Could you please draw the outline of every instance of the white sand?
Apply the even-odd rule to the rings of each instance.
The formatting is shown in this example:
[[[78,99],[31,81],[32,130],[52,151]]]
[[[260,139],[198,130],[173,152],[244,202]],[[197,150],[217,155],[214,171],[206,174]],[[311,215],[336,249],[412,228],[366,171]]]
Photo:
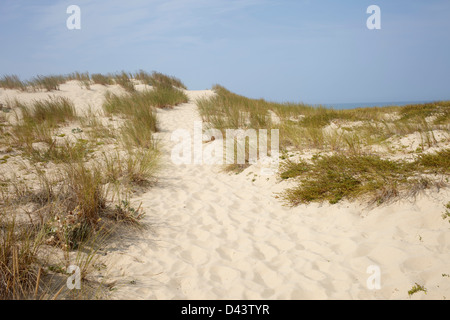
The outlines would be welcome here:
[[[380,299],[409,299],[408,291],[417,283],[425,287],[428,293],[418,292],[411,299],[439,299],[450,298],[450,278],[441,275],[450,273],[450,224],[441,217],[450,194],[448,189],[385,206],[369,209],[353,203],[303,205],[295,208],[284,207],[273,195],[285,187],[287,183],[277,183],[275,177],[260,176],[257,168],[249,168],[239,175],[222,173],[220,167],[203,165],[173,165],[170,159],[170,151],[175,142],[170,141],[171,131],[182,128],[192,130],[194,121],[200,120],[195,103],[187,103],[170,110],[160,110],[158,115],[162,132],[157,134],[164,146],[166,166],[160,174],[158,184],[146,193],[132,200],[141,203],[147,213],[146,222],[154,226],[150,231],[128,238],[106,257],[112,267],[109,277],[117,282],[112,298],[121,299]],[[377,265],[381,272],[381,287],[378,291],[367,288],[367,267]],[[191,100],[210,91],[189,91]]]
[[[173,165],[170,159],[170,152],[175,142],[170,141],[171,131],[182,128],[192,130],[194,121],[201,120],[193,99],[205,95],[211,95],[212,91],[188,91],[192,102],[167,110],[157,110],[161,132],[157,134],[163,149],[165,166],[158,176],[158,183],[146,192],[132,199],[133,204],[140,204],[147,213],[144,222],[152,226],[142,234],[134,234],[112,244],[103,260],[108,265],[107,282],[116,282],[111,298],[119,299],[409,299],[408,292],[417,282],[428,290],[414,294],[410,299],[441,299],[450,298],[450,266],[450,224],[441,217],[445,205],[450,199],[450,190],[431,191],[418,197],[370,209],[354,203],[341,202],[336,205],[322,204],[301,205],[295,208],[285,207],[273,194],[285,188],[290,182],[277,182],[276,177],[261,176],[257,168],[251,167],[238,175],[223,173],[218,166],[196,165]],[[75,82],[61,86],[61,91],[51,94],[67,96],[73,100],[78,110],[100,109],[106,87],[93,85],[91,90],[83,89]],[[379,266],[381,273],[381,287],[378,291],[367,288],[368,270],[369,266]],[[17,93],[1,90],[0,98],[17,96],[27,101],[47,97],[46,93]],[[121,91],[118,87],[108,87],[115,92]]]

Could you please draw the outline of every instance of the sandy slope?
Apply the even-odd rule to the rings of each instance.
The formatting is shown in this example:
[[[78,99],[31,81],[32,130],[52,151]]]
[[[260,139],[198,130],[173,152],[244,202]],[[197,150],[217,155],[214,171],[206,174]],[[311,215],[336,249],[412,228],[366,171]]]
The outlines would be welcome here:
[[[103,259],[110,268],[105,276],[107,282],[117,282],[111,297],[117,299],[304,299],[372,299],[377,298],[408,299],[408,292],[415,283],[426,286],[428,293],[418,292],[411,299],[450,299],[450,224],[441,217],[445,205],[450,199],[450,190],[430,191],[426,195],[370,209],[354,203],[341,202],[337,205],[315,204],[293,208],[284,207],[273,194],[284,189],[288,182],[278,183],[276,177],[261,176],[258,167],[252,166],[239,175],[223,173],[220,167],[195,165],[178,166],[171,162],[170,153],[175,143],[170,140],[171,132],[181,128],[192,130],[195,121],[200,120],[194,98],[213,93],[210,91],[188,91],[191,102],[169,110],[157,110],[161,131],[157,135],[163,149],[165,168],[160,172],[157,185],[132,199],[133,205],[141,203],[147,213],[145,222],[151,227],[142,234],[127,235],[111,245]],[[61,90],[50,95],[65,96],[73,100],[80,115],[90,107],[95,111],[100,110],[106,90],[118,93],[123,91],[119,86],[92,85],[90,90],[83,89],[74,81],[61,85]],[[44,92],[28,93],[0,89],[1,103],[16,97],[23,101],[47,98],[49,94]],[[366,272],[369,266],[379,266],[381,273],[381,289],[369,290],[366,281],[372,275]],[[14,162],[11,158],[6,169]]]
[[[200,120],[194,101],[196,97],[211,94],[211,91],[188,91],[191,102],[169,110],[158,110],[161,132],[157,134],[163,148],[165,167],[159,175],[157,185],[146,192],[132,199],[134,204],[140,202],[147,213],[145,220],[152,227],[142,234],[128,236],[113,245],[104,258],[110,268],[107,279],[116,281],[116,289],[112,293],[112,298],[119,299],[365,299],[381,298],[408,299],[408,292],[416,282],[428,290],[427,294],[420,292],[412,296],[413,299],[450,299],[450,278],[444,275],[450,274],[450,224],[442,219],[443,206],[449,199],[449,191],[445,190],[388,205],[370,209],[356,204],[343,202],[336,205],[315,204],[293,208],[284,207],[273,194],[286,186],[276,182],[276,177],[260,177],[257,168],[250,168],[240,175],[222,173],[217,166],[195,165],[173,165],[169,155],[175,142],[170,141],[171,131],[181,128],[192,130],[194,121]],[[372,265],[379,266],[381,273],[381,290],[370,290],[367,286],[367,268]]]

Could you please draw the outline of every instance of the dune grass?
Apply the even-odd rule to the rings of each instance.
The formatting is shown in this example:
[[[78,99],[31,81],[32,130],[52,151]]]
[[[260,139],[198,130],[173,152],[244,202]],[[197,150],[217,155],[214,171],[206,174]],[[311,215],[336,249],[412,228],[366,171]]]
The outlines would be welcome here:
[[[166,75],[158,72],[153,72],[151,76],[151,80],[150,84],[157,87],[160,86],[164,87],[168,86],[172,86],[177,88],[186,89],[188,88],[181,82],[181,80],[175,77]]]
[[[445,211],[442,215],[442,217],[445,221],[447,218],[450,224],[450,200],[445,206]]]
[[[376,108],[359,108],[347,110],[336,110],[319,106],[312,106],[301,103],[279,103],[269,102],[262,99],[251,99],[235,94],[216,84],[213,88],[216,94],[214,97],[200,100],[198,104],[203,121],[207,122],[210,128],[220,129],[224,134],[227,129],[279,129],[281,153],[307,151],[317,155],[310,161],[288,161],[280,167],[280,179],[296,179],[298,186],[287,190],[282,196],[291,206],[314,201],[328,201],[334,204],[342,199],[354,200],[368,196],[377,203],[382,203],[399,195],[403,191],[415,192],[432,186],[437,175],[448,175],[449,159],[448,149],[433,153],[422,153],[413,161],[396,161],[386,158],[386,154],[398,152],[392,146],[403,137],[414,135],[414,139],[420,138],[420,152],[436,145],[440,142],[435,135],[435,129],[449,133],[450,101],[441,101],[418,105],[380,107]],[[236,166],[227,166],[226,170],[235,171]],[[431,181],[429,174],[436,176]],[[382,153],[373,150],[386,150]]]
[[[150,186],[160,165],[157,147],[152,135],[157,129],[156,108],[169,108],[189,100],[181,88],[185,86],[175,78],[157,73],[149,74],[141,73],[139,81],[153,85],[152,89],[144,92],[136,91],[131,73],[110,74],[106,75],[75,72],[64,76],[38,76],[29,81],[22,81],[17,77],[4,77],[0,86],[26,91],[58,90],[61,83],[72,80],[89,89],[92,82],[104,85],[119,84],[128,91],[122,96],[108,95],[103,106],[104,114],[96,114],[90,109],[84,117],[77,115],[73,104],[68,98],[56,97],[25,103],[18,100],[8,101],[0,106],[0,146],[7,154],[0,158],[0,164],[10,163],[9,151],[13,153],[14,159],[10,164],[28,173],[27,178],[18,174],[0,175],[0,298],[11,299],[51,299],[60,296],[72,299],[85,297],[81,291],[71,292],[65,289],[66,271],[67,266],[74,263],[82,268],[82,279],[89,273],[102,240],[123,224],[141,228],[141,220],[145,213],[141,206],[134,206],[129,197],[135,190]],[[48,255],[54,248],[63,259],[55,262],[55,257]],[[60,133],[69,125],[73,125],[72,134]],[[122,118],[112,122],[113,115]],[[116,153],[109,151],[111,146],[117,149]],[[88,287],[90,282],[84,282],[84,287]],[[98,119],[107,115],[110,119]],[[7,118],[6,113],[13,111]],[[123,123],[121,127],[114,126]]]
[[[210,124],[210,127],[222,130],[229,128],[242,128],[265,129],[276,128],[280,129],[280,146],[285,149],[292,148],[299,150],[311,148],[352,153],[360,153],[362,148],[373,145],[382,144],[391,138],[416,133],[421,135],[423,148],[428,148],[436,144],[436,140],[433,136],[433,130],[440,129],[448,131],[450,123],[450,101],[441,101],[420,105],[410,105],[402,107],[395,106],[368,108],[359,108],[347,110],[336,110],[320,106],[316,107],[300,103],[279,103],[269,102],[262,99],[251,99],[235,94],[216,84],[213,88],[216,94],[214,98],[204,99],[199,102],[199,110],[204,121]],[[278,121],[274,122],[270,114],[274,114],[278,117]],[[329,128],[331,124],[336,125],[336,129]],[[427,117],[436,117],[429,121]]]
[[[157,122],[155,110],[152,107],[148,98],[148,94],[145,93],[136,92],[130,95],[120,96],[107,94],[105,103],[103,105],[104,112],[108,115],[117,115],[124,116],[127,120],[124,125],[120,128],[120,133],[121,139],[124,145],[150,148],[154,145],[152,135],[157,129]]]
[[[92,83],[90,74],[88,73],[90,72],[81,72],[75,71],[77,72],[73,72],[64,76],[64,82],[66,82],[72,80],[78,81],[81,87],[85,87],[88,90],[92,89],[91,88],[91,83]]]
[[[65,76],[55,75],[50,75],[46,76],[38,75],[27,82],[27,85],[32,88],[32,90],[36,91],[41,90],[51,91],[58,90],[60,89],[60,85],[66,82],[67,78]]]
[[[160,155],[157,149],[128,149],[124,155],[118,152],[111,154],[104,153],[103,156],[105,182],[108,183],[119,183],[126,185],[142,185],[151,182],[160,165]]]
[[[1,88],[10,89],[14,89],[22,91],[26,90],[26,83],[20,80],[20,78],[16,75],[3,75],[0,79],[0,86]]]
[[[282,166],[280,177],[284,179],[296,178],[299,182],[299,186],[284,191],[282,196],[291,206],[316,201],[328,201],[333,204],[338,202],[342,199],[352,200],[366,196],[370,197],[372,202],[382,203],[399,196],[402,191],[409,191],[414,193],[419,189],[432,187],[434,179],[426,175],[433,174],[449,174],[450,148],[435,153],[418,156],[415,161],[393,160],[384,159],[376,155],[355,155],[347,156],[340,154],[316,157],[309,163],[304,161],[294,162],[285,162]]]
[[[187,89],[187,87],[183,84],[181,80],[175,77],[167,75],[154,71],[151,74],[143,70],[139,70],[139,71],[133,74],[134,79],[142,81],[145,84],[150,85],[154,87],[175,87],[181,89]]]
[[[37,166],[32,169],[39,182],[37,186],[31,181],[22,180],[0,179],[0,299],[19,299],[50,298],[58,296],[60,288],[65,288],[65,281],[55,288],[50,288],[55,279],[43,280],[44,276],[55,274],[63,274],[65,279],[64,271],[68,265],[75,264],[82,268],[83,278],[92,267],[98,248],[104,245],[104,240],[122,223],[127,226],[131,225],[140,227],[140,220],[144,213],[140,208],[136,209],[121,196],[114,201],[115,193],[111,193],[108,186],[111,182],[108,176],[108,168],[102,161],[89,161],[68,159],[60,165],[59,170],[48,173]],[[157,169],[157,156],[155,150],[134,150],[128,152],[120,166],[122,176],[120,182],[122,187],[128,184],[142,186],[152,178]],[[48,247],[57,248],[63,251],[63,259],[55,265],[54,258],[47,257]],[[20,224],[14,219],[18,207],[25,205],[29,208],[31,203],[34,209],[27,212],[28,218],[24,214],[20,214]],[[65,298],[86,298],[79,292],[69,292],[65,289]],[[109,162],[117,167],[117,158]]]
[[[128,92],[132,93],[136,91],[136,90],[132,81],[131,74],[124,71],[123,71],[120,73],[114,74],[113,77],[114,82],[122,87]]]
[[[427,172],[430,173],[450,174],[450,149],[445,149],[432,153],[424,154],[420,154],[416,162],[415,163],[418,167]]]
[[[51,177],[37,168],[35,172],[39,179],[39,186],[30,188],[22,181],[11,182],[4,188],[9,188],[13,184],[22,185],[26,192],[21,194],[21,198],[10,192],[1,192],[0,213],[0,299],[56,299],[63,289],[66,289],[65,297],[70,297],[72,293],[67,291],[65,282],[67,278],[65,271],[68,265],[74,264],[80,267],[82,271],[82,282],[95,260],[95,254],[108,231],[101,225],[99,219],[93,219],[104,211],[103,204],[105,199],[98,190],[104,186],[96,183],[96,175],[92,170],[75,165],[71,166],[67,163],[68,167],[59,175]],[[19,207],[23,204],[27,204],[31,201],[36,209],[32,211],[26,211],[26,216]],[[81,290],[76,293],[79,298],[85,299],[85,291]],[[62,253],[56,256],[50,255],[55,247]],[[55,268],[55,261],[59,266]]]
[[[68,197],[72,202],[73,211],[77,207],[79,210],[78,214],[83,222],[91,226],[95,227],[99,221],[100,215],[106,206],[106,196],[103,184],[102,183],[102,175],[99,167],[88,168],[83,162],[76,162],[74,163],[66,164],[63,171],[66,182],[66,192],[69,196]]]
[[[111,143],[117,138],[116,130],[110,125],[106,125],[102,122],[101,117],[104,116],[102,112],[94,112],[90,107],[86,114],[80,117],[79,118],[80,125],[83,127],[84,131],[89,139],[93,142],[98,144]]]
[[[199,111],[204,121],[208,123],[210,127],[223,131],[227,129],[243,129],[250,128],[257,129],[262,128],[271,129],[271,119],[268,110],[268,103],[263,100],[259,100],[249,99],[231,92],[216,84],[213,88],[217,95],[208,99],[203,99],[198,101]]]
[[[336,203],[343,198],[354,199],[360,195],[378,191],[397,193],[396,189],[398,184],[406,181],[407,173],[409,173],[408,166],[404,163],[385,160],[375,156],[353,156],[334,155],[318,157],[311,164],[301,163],[288,164],[281,174],[282,177],[293,177],[300,178],[299,186],[288,190],[283,195],[284,199],[289,203],[293,205],[297,205],[301,203],[308,203],[312,201],[323,201],[327,200],[331,203]]]
[[[156,86],[152,91],[147,92],[147,99],[150,101],[151,105],[157,108],[171,108],[179,104],[188,102],[188,98],[186,94],[182,91],[178,89],[171,86],[165,85]]]
[[[98,73],[94,74],[92,74],[91,77],[92,81],[96,84],[105,85],[110,85],[114,84],[113,77],[110,75],[105,75]]]
[[[140,69],[138,72],[132,73],[124,71],[106,74],[96,73],[90,75],[89,72],[80,72],[76,71],[65,75],[38,75],[28,80],[23,81],[16,75],[3,75],[0,79],[0,88],[9,89],[13,89],[23,91],[56,91],[60,89],[60,85],[68,81],[73,80],[79,81],[86,89],[90,89],[90,84],[111,85],[116,84],[121,86],[128,92],[135,92],[133,80],[138,80],[145,84],[155,87],[173,87],[181,89],[187,89],[181,80],[173,76],[166,75],[162,73],[154,71],[150,73]]]
[[[52,142],[47,148],[43,149],[30,148],[29,153],[30,159],[34,162],[47,162],[51,161],[56,164],[61,163],[66,163],[72,161],[80,161],[85,159],[89,154],[93,152],[91,145],[88,140],[81,139],[77,139],[75,143],[72,142],[66,139],[62,143],[56,144],[55,139]]]
[[[151,135],[157,131],[157,121],[155,108],[168,108],[183,102],[187,102],[188,99],[185,93],[173,87],[157,87],[152,90],[137,92],[121,96],[117,95],[107,94],[103,109],[106,115],[117,115],[125,117],[127,120],[120,130],[122,142],[127,146],[133,146],[147,148],[153,148],[155,143]]]
[[[29,80],[23,81],[16,75],[4,75],[0,80],[0,87],[7,89],[14,89],[22,91],[42,91],[40,90],[50,91],[59,90],[59,86],[69,80],[69,76],[59,75],[39,75],[34,77]]]
[[[42,233],[36,235],[36,230],[31,226],[20,226],[14,218],[10,219],[5,219],[4,215],[0,215],[0,287],[0,299],[23,299],[28,297],[35,289],[38,280],[39,268],[37,267],[38,257],[38,251],[43,243]]]
[[[19,107],[22,113],[22,121],[29,123],[35,123],[40,124],[44,122],[47,122],[49,126],[53,127],[61,123],[68,121],[75,120],[76,118],[76,114],[74,104],[68,98],[62,97],[55,97],[44,100],[35,100],[31,107],[24,106],[23,104],[20,104]]]
[[[33,148],[33,143],[40,142],[46,143],[49,147],[49,152],[56,151],[56,148],[54,148],[55,142],[53,135],[54,130],[59,126],[70,121],[75,121],[77,117],[73,103],[69,99],[62,97],[55,97],[44,100],[36,100],[31,105],[25,104],[17,100],[10,102],[15,113],[16,123],[11,127],[8,139],[11,146],[21,148],[29,155],[36,155],[37,151]]]
[[[80,82],[89,81],[91,80],[91,76],[90,76],[89,72],[80,72],[76,71],[71,73],[70,73],[64,77],[66,81],[71,80],[76,80]]]

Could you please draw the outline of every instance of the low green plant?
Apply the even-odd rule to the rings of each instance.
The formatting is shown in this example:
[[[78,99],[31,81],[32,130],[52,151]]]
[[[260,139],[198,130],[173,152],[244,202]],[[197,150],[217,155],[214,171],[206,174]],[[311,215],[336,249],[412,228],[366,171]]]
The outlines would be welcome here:
[[[285,191],[282,195],[285,200],[292,205],[297,205],[301,203],[308,203],[312,201],[322,201],[327,200],[331,203],[338,203],[342,198],[354,199],[359,196],[365,194],[374,194],[375,198],[378,203],[384,202],[398,194],[400,185],[407,182],[407,178],[411,175],[412,169],[411,165],[400,161],[384,160],[377,156],[359,155],[355,155],[347,156],[338,154],[329,156],[322,156],[312,159],[311,165],[299,164],[290,164],[281,171],[280,175],[284,177],[294,177],[298,173],[299,182],[298,186]]]
[[[445,207],[446,207],[446,211],[443,213],[442,217],[444,220],[447,219],[448,219],[448,220],[450,224],[450,202],[448,202]]]
[[[285,161],[287,162],[283,162],[280,166],[280,175],[281,179],[286,179],[295,178],[307,172],[311,169],[311,165],[304,161],[295,162],[291,161]]]
[[[141,208],[141,206],[140,205],[137,209],[131,206],[128,200],[122,200],[115,206],[114,217],[117,221],[134,224],[135,225],[139,225],[139,221],[144,217],[144,213]]]
[[[421,291],[425,293],[425,294],[427,293],[427,289],[423,286],[418,284],[419,283],[415,283],[415,285],[408,291],[408,295],[411,296],[416,293]]]
[[[432,153],[420,154],[416,163],[421,167],[428,172],[446,174],[450,173],[450,149],[443,149]]]

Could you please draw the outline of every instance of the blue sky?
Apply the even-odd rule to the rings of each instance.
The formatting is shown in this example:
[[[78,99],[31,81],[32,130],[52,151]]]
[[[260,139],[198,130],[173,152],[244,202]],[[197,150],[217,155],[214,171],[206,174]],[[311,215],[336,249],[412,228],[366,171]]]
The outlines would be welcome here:
[[[438,100],[450,98],[450,0],[351,0],[346,1],[326,0],[130,0],[95,0],[46,1],[2,0],[0,4],[0,74],[16,74],[25,79],[40,74],[62,74],[76,71],[103,72],[153,70],[179,77],[190,89],[206,89],[217,83],[237,93],[251,97],[283,102],[334,103]],[[366,27],[367,7],[374,4],[381,8],[381,30],[370,30]],[[67,6],[75,4],[81,8],[81,30],[67,30]]]

